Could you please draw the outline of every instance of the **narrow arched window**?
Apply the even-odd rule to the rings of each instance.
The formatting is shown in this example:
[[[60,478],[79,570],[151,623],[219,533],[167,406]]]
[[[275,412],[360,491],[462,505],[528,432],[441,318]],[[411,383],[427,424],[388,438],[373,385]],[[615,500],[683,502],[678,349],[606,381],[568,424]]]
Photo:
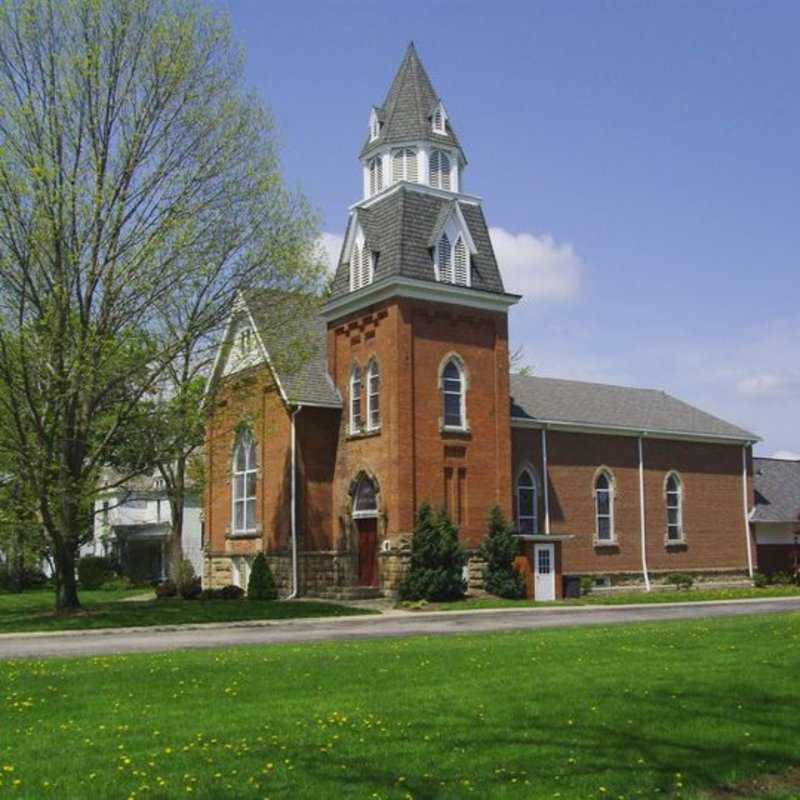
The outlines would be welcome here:
[[[383,171],[382,156],[376,156],[370,160],[368,165],[370,181],[370,194],[373,195],[380,191],[383,187]]]
[[[609,475],[604,471],[597,476],[594,486],[596,518],[596,539],[600,542],[612,542],[614,538],[614,500],[613,483]]]
[[[469,284],[469,260],[467,248],[463,238],[460,234],[453,248],[453,283],[465,286]]]
[[[353,367],[350,380],[350,429],[352,433],[359,432],[362,428],[361,396],[362,388],[362,374],[360,366],[356,364]]]
[[[445,427],[463,429],[465,425],[464,375],[460,366],[455,359],[451,359],[446,365],[442,373],[442,383],[444,414],[444,423]]]
[[[232,531],[234,535],[252,532],[256,530],[256,500],[258,477],[256,446],[251,434],[244,431],[238,438],[234,451],[233,464],[233,522]]]
[[[393,152],[392,161],[392,178],[393,182],[404,181],[417,182],[418,178],[417,159],[417,153],[415,149],[411,148],[402,148]]]
[[[525,468],[519,473],[516,490],[517,498],[517,525],[520,534],[535,534],[537,530],[537,497],[535,477],[529,469]]]
[[[682,487],[682,483],[679,477],[676,473],[671,473],[668,477],[666,483],[667,534],[668,541],[683,541],[682,511],[682,502],[683,498]]]
[[[436,249],[437,275],[439,281],[453,283],[453,271],[452,250],[449,238],[446,233],[442,233]]]
[[[353,516],[357,518],[360,517],[373,517],[377,515],[378,507],[377,487],[373,481],[366,474],[362,474],[357,486],[353,495]]]
[[[368,427],[371,431],[380,428],[380,379],[379,368],[377,360],[373,359],[370,363],[367,372],[367,417]]]
[[[443,150],[432,150],[430,161],[430,182],[431,186],[449,191],[451,186],[450,177],[450,158]]]

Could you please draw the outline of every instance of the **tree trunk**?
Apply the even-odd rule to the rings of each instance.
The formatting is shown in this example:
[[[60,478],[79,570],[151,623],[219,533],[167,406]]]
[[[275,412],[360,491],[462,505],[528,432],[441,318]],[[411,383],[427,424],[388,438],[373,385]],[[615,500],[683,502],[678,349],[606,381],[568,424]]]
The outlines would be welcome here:
[[[182,503],[178,511],[173,510],[172,522],[166,545],[167,571],[168,577],[173,581],[177,580],[179,568],[183,559],[182,540],[183,516],[183,510]]]
[[[78,596],[75,569],[75,549],[65,544],[55,549],[56,605],[57,613],[70,613],[81,608]]]

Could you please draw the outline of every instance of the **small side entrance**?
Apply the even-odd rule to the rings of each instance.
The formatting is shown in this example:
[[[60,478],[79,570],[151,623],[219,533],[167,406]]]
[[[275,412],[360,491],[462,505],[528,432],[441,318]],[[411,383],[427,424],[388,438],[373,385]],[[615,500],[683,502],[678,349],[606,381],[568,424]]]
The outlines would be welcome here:
[[[355,520],[358,532],[358,582],[359,586],[378,587],[377,550],[377,518],[362,518]]]
[[[555,545],[535,543],[534,548],[534,601],[548,601],[556,599],[555,565]]]

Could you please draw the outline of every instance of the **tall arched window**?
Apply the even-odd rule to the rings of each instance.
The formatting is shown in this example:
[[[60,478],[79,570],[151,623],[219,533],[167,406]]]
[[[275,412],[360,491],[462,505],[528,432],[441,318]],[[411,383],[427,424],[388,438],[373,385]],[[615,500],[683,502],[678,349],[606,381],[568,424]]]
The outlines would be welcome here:
[[[369,430],[377,430],[380,426],[380,376],[378,363],[376,359],[372,359],[367,370],[367,425]]]
[[[607,472],[603,471],[597,475],[594,488],[596,517],[596,539],[600,542],[614,542],[614,488],[611,476]]]
[[[430,159],[430,185],[436,188],[444,189],[449,191],[451,187],[450,174],[450,158],[443,150],[433,150]]]
[[[452,283],[453,281],[453,273],[452,250],[449,238],[445,232],[443,232],[438,242],[436,256],[438,277],[438,281]]]
[[[444,425],[449,428],[465,429],[465,384],[463,371],[460,364],[453,358],[448,361],[442,372],[442,383],[444,414]]]
[[[465,286],[469,284],[469,258],[467,248],[463,238],[460,234],[453,248],[453,283]]]
[[[383,168],[382,157],[379,155],[374,157],[369,161],[368,165],[370,181],[370,194],[373,195],[380,191],[383,187]]]
[[[353,367],[350,380],[350,429],[352,434],[360,431],[362,427],[361,400],[362,382],[362,375],[360,366],[356,364]]]
[[[418,178],[417,159],[417,151],[413,148],[401,148],[393,152],[392,163],[392,178],[393,182],[404,181],[417,182]]]
[[[535,477],[530,469],[524,468],[519,474],[516,487],[517,501],[517,526],[520,534],[535,534],[538,528],[537,521],[537,494]]]
[[[665,487],[666,491],[667,527],[667,541],[683,541],[682,512],[682,483],[679,476],[673,472],[667,478]]]
[[[234,535],[252,532],[256,531],[256,515],[257,473],[257,459],[256,446],[251,434],[247,431],[239,435],[234,451],[233,464],[233,520],[232,531]]]

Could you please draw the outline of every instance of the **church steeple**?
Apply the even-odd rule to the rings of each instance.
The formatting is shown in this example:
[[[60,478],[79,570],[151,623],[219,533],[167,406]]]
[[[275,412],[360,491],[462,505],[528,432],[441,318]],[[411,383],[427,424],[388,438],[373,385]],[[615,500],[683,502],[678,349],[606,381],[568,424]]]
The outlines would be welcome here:
[[[368,134],[360,154],[364,172],[364,196],[369,197],[400,181],[426,184],[446,191],[457,192],[461,190],[461,176],[466,163],[464,153],[443,103],[435,91],[413,43],[411,41],[382,105],[373,107],[369,115]]]

